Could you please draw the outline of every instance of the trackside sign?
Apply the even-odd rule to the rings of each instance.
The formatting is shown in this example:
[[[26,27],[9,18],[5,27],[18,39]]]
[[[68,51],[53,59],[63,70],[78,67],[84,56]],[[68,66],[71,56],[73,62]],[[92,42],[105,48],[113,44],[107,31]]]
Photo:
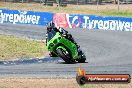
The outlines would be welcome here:
[[[42,12],[44,13],[38,12],[26,11],[14,10],[10,10],[2,9],[4,10],[0,10],[0,23],[6,23],[21,24],[29,24],[40,25],[44,25],[52,20],[53,13],[46,13]]]
[[[97,29],[110,30],[115,30],[128,31],[132,31],[132,18],[118,17],[109,17],[111,16],[106,17],[91,15],[86,15],[74,14],[70,14],[60,13],[62,14],[58,13],[55,13],[53,17],[54,22],[58,25],[56,26],[60,26],[68,28],[83,28],[92,29],[99,30]]]
[[[0,23],[4,23],[21,24],[25,24],[40,25],[44,26],[48,23],[52,21],[55,22],[56,26],[58,26],[66,28],[81,28],[97,30],[113,30],[128,31],[132,31],[132,18],[122,17],[103,16],[89,15],[75,14],[59,13],[42,12],[26,11],[16,10],[0,9]]]

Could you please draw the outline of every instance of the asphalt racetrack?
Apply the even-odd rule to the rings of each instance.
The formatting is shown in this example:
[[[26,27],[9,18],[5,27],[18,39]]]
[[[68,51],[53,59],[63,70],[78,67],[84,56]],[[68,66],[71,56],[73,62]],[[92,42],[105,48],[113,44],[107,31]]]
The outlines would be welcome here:
[[[81,47],[81,48],[85,53],[87,58],[87,62],[86,63],[66,64],[64,62],[61,58],[51,58],[47,56],[38,60],[34,59],[29,59],[14,61],[1,61],[0,64],[0,77],[49,77],[75,77],[77,72],[77,68],[81,65],[87,72],[88,73],[108,73],[106,74],[113,73],[117,74],[120,73],[122,74],[127,73],[131,75],[132,75],[132,32],[114,31],[106,30],[108,31],[100,30],[92,30],[75,29],[71,30],[68,30],[73,36],[77,42]],[[23,37],[32,39],[39,40],[45,39],[45,34],[46,32],[45,27],[40,26],[26,25],[20,25],[4,24],[0,24],[0,34],[10,35],[14,35],[18,37]]]

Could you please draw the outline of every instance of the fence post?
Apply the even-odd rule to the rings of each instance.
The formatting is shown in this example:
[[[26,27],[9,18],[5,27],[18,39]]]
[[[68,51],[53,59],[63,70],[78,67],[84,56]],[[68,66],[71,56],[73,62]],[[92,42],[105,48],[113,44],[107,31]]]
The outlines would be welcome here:
[[[22,4],[24,1],[25,0],[22,0]]]
[[[79,4],[79,0],[76,0],[77,4],[78,6]]]
[[[119,7],[120,3],[120,0],[118,0],[118,13],[120,9],[120,5]]]
[[[99,0],[97,0],[97,13],[98,11]]]
[[[57,3],[60,7],[61,1],[61,0],[56,0]]]

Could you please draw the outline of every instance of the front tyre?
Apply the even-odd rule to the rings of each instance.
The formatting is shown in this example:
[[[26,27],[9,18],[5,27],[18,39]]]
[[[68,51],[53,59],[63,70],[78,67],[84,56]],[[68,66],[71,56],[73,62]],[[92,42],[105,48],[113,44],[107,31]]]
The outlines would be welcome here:
[[[49,53],[50,57],[57,57],[57,55],[55,53],[51,52]]]
[[[75,61],[71,60],[71,56],[70,56],[69,52],[63,50],[63,49],[60,48],[56,50],[59,57],[61,57],[65,62],[69,64],[74,62]]]

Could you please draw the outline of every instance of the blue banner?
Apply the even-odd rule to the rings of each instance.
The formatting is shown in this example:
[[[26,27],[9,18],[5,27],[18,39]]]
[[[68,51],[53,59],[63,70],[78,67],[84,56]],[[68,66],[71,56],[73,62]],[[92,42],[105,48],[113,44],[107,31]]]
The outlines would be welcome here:
[[[54,21],[56,25],[56,26],[60,26],[66,28],[82,28],[98,30],[100,29],[105,30],[115,30],[128,31],[132,31],[132,18],[122,17],[103,16],[90,15],[74,14],[58,13],[42,12],[26,11],[16,10],[0,9],[0,23],[4,23],[21,24],[27,24],[40,25],[44,26],[48,23],[52,21]]]
[[[53,13],[45,12],[39,12],[27,11],[15,10],[1,9],[0,10],[0,23],[5,23],[20,24],[27,24],[40,25],[44,26],[51,21],[52,21]]]
[[[87,15],[71,14],[69,14],[65,17],[67,17],[67,21],[69,25],[69,28],[83,28],[92,29],[99,30],[97,29],[108,30],[115,30],[128,31],[132,31],[132,18],[122,17],[118,17],[106,16],[108,17],[103,16]]]

